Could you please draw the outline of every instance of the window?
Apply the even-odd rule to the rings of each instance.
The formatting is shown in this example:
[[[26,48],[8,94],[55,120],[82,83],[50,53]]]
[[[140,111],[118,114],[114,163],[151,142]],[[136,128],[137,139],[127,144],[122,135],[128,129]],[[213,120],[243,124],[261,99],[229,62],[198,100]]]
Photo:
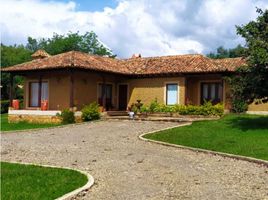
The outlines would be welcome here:
[[[105,105],[106,109],[108,109],[112,107],[112,84],[102,84],[102,83],[98,85],[98,104],[101,106],[103,106],[103,98],[105,101]]]
[[[38,107],[39,105],[39,82],[30,82],[29,85],[29,107]],[[41,100],[48,100],[48,82],[42,82],[41,85]]]
[[[202,104],[206,101],[210,101],[213,103],[211,104],[216,104],[220,102],[222,102],[222,96],[223,92],[222,85],[221,83],[214,83],[210,82],[212,83],[202,83],[201,86],[201,104]]]
[[[178,104],[178,84],[167,84],[166,87],[166,103],[167,105],[171,105]]]

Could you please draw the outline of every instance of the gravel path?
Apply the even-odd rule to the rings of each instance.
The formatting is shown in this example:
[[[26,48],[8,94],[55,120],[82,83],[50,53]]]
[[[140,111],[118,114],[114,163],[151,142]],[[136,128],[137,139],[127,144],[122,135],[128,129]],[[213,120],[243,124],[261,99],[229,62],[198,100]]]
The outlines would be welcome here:
[[[117,121],[100,121],[102,122],[90,123],[60,128],[42,130],[31,132],[22,132],[2,134],[1,142],[2,146],[1,150],[2,160],[9,161],[13,161],[32,162],[40,164],[47,164],[77,168],[89,172],[95,179],[95,184],[82,199],[129,199],[133,200],[152,199],[225,199],[268,199],[268,168],[244,161],[238,161],[233,159],[193,152],[188,150],[183,150],[142,141],[137,138],[142,133],[167,127],[174,126],[174,123],[149,122]]]

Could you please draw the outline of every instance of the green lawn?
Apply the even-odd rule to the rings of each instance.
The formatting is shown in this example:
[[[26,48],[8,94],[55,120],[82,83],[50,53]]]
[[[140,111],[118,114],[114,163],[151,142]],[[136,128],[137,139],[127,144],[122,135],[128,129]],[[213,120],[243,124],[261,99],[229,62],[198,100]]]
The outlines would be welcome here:
[[[31,165],[13,164],[11,163],[1,162],[1,200],[19,200],[26,199],[51,200],[61,196],[78,188],[86,184],[87,182],[87,178],[85,175],[73,170],[43,167]]]
[[[144,137],[150,139],[181,145],[222,152],[246,156],[252,157],[265,160],[268,160],[268,116],[238,115],[231,114],[223,117],[222,119],[213,121],[205,121],[195,122],[190,126],[181,127],[175,128],[152,134],[145,135]]]
[[[60,124],[34,124],[25,122],[13,123],[8,123],[8,115],[6,114],[1,114],[1,131],[6,131],[21,130],[30,129],[41,128],[45,128],[50,127],[57,126]]]

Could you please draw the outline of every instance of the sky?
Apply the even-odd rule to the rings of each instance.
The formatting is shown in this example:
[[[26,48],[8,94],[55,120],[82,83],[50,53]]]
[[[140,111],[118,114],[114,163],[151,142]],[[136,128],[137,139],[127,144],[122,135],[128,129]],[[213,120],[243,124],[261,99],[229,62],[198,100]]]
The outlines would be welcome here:
[[[205,54],[215,50],[220,46],[227,48],[232,48],[239,44],[244,44],[244,39],[237,35],[235,26],[245,24],[257,18],[256,7],[268,10],[268,0],[94,0],[26,0],[0,0],[0,14],[1,42],[7,45],[20,44],[26,44],[28,35],[34,38],[52,37],[53,33],[64,34],[70,32],[77,32],[84,33],[88,31],[94,31],[98,36],[101,42],[111,49],[120,58],[127,58],[136,53],[140,53],[143,57],[167,55],[188,54],[196,53]]]

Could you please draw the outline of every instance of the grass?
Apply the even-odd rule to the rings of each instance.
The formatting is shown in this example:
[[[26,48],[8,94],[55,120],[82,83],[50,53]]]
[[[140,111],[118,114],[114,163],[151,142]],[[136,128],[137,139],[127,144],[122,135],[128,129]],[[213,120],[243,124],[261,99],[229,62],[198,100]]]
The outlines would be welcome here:
[[[61,124],[42,124],[22,122],[14,123],[8,123],[8,115],[6,114],[1,114],[1,131],[7,131],[20,130],[33,129],[40,128],[44,128],[56,126],[58,126]]]
[[[205,121],[195,122],[189,126],[175,128],[151,134],[146,135],[143,137],[150,139],[197,148],[240,155],[252,157],[265,160],[268,160],[268,116],[258,116],[242,114],[238,115],[231,114],[225,116],[219,120],[211,121]]]
[[[54,199],[74,190],[86,184],[87,178],[85,175],[73,170],[65,169],[43,167],[31,165],[15,164],[11,163],[1,162],[1,200],[10,200],[33,199],[46,200],[50,199]]]

